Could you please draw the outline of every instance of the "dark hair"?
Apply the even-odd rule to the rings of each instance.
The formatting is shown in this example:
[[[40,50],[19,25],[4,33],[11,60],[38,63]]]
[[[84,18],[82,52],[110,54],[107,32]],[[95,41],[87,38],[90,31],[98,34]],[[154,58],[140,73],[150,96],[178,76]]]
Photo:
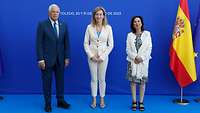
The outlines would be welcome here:
[[[136,30],[133,25],[134,24],[134,20],[137,18],[139,18],[140,19],[142,24],[141,29],[141,31],[144,31],[144,22],[142,16],[133,16],[131,20],[131,22],[130,27],[133,33],[136,33]]]

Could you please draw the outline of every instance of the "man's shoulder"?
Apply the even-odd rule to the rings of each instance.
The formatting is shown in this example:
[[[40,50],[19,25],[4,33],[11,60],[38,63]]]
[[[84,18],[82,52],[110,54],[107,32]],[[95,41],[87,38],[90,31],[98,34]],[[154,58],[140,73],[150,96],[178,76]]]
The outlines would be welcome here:
[[[59,24],[62,24],[67,25],[65,24],[67,23],[62,20],[58,20]]]
[[[45,20],[39,21],[40,26],[41,25],[44,25],[50,22],[49,21],[48,19]]]

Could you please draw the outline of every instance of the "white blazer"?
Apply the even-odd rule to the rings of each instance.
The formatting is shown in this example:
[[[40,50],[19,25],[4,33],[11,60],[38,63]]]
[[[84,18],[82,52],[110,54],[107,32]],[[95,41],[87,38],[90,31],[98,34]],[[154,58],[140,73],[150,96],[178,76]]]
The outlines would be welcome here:
[[[136,78],[141,79],[143,77],[147,77],[148,75],[148,69],[149,61],[151,58],[150,54],[151,56],[152,46],[151,35],[149,31],[143,31],[142,35],[141,36],[142,44],[138,51],[138,54],[135,46],[136,36],[133,32],[132,34],[132,32],[128,33],[127,37],[126,46],[127,59],[130,63],[131,61],[132,71],[132,76],[136,76]],[[142,58],[143,60],[143,62],[139,64],[136,64],[135,65],[134,60],[136,56],[138,56]]]
[[[90,58],[94,56],[94,55],[98,54],[103,61],[107,56],[108,58],[108,56],[113,48],[113,34],[112,29],[110,25],[105,25],[107,26],[102,27],[102,30],[99,37],[98,38],[97,32],[95,26],[94,28],[91,24],[89,25],[88,25],[85,33],[84,44],[84,48],[89,59]]]

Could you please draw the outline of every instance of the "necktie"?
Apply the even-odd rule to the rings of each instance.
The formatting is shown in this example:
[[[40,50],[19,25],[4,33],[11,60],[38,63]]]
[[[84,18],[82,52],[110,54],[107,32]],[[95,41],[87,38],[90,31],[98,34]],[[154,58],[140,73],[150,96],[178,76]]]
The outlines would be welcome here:
[[[58,38],[58,33],[56,25],[56,22],[54,22],[54,27],[53,25],[54,31],[55,33]]]

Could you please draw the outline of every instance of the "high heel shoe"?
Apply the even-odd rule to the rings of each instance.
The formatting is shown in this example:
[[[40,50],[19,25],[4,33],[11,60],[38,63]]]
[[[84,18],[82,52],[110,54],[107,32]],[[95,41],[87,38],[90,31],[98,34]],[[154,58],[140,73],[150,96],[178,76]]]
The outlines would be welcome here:
[[[96,107],[96,104],[92,104],[89,106],[93,109],[97,108]]]
[[[105,103],[101,103],[100,106],[100,108],[104,109],[106,107]]]
[[[131,109],[134,111],[136,111],[137,107],[137,102],[133,102],[132,105]]]
[[[139,102],[139,109],[140,111],[144,111],[145,110],[144,105],[144,103],[143,102]]]

